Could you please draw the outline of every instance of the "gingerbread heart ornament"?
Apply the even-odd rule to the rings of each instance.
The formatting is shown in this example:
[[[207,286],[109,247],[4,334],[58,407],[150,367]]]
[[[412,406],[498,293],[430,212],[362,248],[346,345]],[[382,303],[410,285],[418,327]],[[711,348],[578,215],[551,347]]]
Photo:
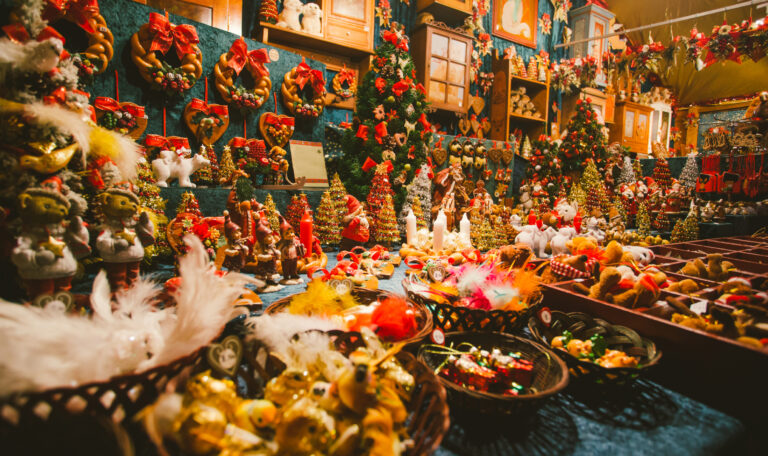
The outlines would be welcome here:
[[[465,117],[460,119],[458,123],[458,127],[461,132],[464,136],[467,136],[472,127],[471,123],[468,118]]]
[[[433,148],[431,152],[432,158],[434,162],[437,166],[441,166],[446,161],[447,157],[447,152],[445,149],[437,147],[439,148]]]
[[[144,107],[130,102],[120,102],[108,97],[97,97],[94,102],[97,122],[100,126],[120,133],[130,137],[135,140],[141,137],[147,127],[148,119]]]
[[[214,343],[210,344],[207,350],[207,360],[209,365],[213,370],[225,375],[234,376],[240,364],[243,353],[242,343],[239,337],[232,335],[228,336],[219,343]]]
[[[489,159],[494,163],[497,164],[500,162],[502,155],[502,149],[498,148],[493,148],[489,150],[488,155]]]
[[[478,115],[482,112],[485,107],[486,103],[484,98],[479,96],[473,96],[472,98],[471,96],[470,106],[473,111]]]
[[[259,119],[259,129],[264,139],[268,144],[270,149],[275,146],[284,147],[292,137],[295,127],[295,120],[292,116],[274,114],[276,113],[264,112]]]
[[[501,153],[501,156],[503,164],[507,166],[512,162],[514,155],[514,150],[510,148],[504,148]]]
[[[199,99],[194,99],[186,105],[183,115],[184,120],[189,129],[194,133],[198,141],[206,146],[210,146],[220,139],[229,126],[229,119],[228,106],[216,104],[208,104],[204,101]]]

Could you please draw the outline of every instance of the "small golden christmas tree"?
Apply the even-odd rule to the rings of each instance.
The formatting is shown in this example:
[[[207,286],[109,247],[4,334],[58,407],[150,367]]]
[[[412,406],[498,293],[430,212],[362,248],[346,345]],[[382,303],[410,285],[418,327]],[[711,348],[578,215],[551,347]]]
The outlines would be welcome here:
[[[386,194],[384,200],[384,204],[381,208],[376,218],[376,224],[375,241],[384,245],[390,245],[400,240],[400,234],[397,226],[397,222],[392,195]]]
[[[638,208],[636,217],[637,229],[638,234],[643,237],[650,235],[651,221],[646,202],[643,201],[638,204]]]
[[[417,229],[427,228],[427,226],[425,217],[424,212],[421,206],[421,202],[418,196],[414,196],[413,201],[411,205],[411,208],[417,220]]]
[[[265,214],[269,223],[271,229],[275,232],[280,232],[280,228],[279,213],[276,208],[276,206],[271,194],[268,193],[265,200],[264,205]]]
[[[330,190],[326,190],[322,196],[314,218],[314,232],[321,244],[334,246],[339,244],[341,240],[341,229],[339,224],[339,220],[336,213]]]
[[[219,170],[219,181],[221,185],[226,186],[231,185],[234,177],[234,173],[237,168],[234,163],[232,156],[231,149],[229,146],[224,146],[221,160]]]

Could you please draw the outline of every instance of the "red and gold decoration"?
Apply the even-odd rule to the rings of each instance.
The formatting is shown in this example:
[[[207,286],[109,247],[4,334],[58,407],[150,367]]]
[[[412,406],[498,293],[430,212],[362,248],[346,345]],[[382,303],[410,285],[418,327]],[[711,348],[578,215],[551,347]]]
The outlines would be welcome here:
[[[357,78],[354,71],[346,68],[346,64],[333,78],[331,82],[334,93],[343,99],[348,99],[355,96],[357,89]]]
[[[229,125],[229,113],[227,105],[207,104],[205,101],[195,98],[186,105],[183,115],[184,120],[189,129],[194,133],[198,141],[206,146],[210,146],[220,139]]]
[[[285,115],[280,115],[270,112],[266,112],[261,115],[259,119],[259,129],[264,139],[270,147],[284,147],[293,135],[295,127],[295,118]]]
[[[186,24],[176,25],[171,23],[167,17],[157,13],[150,13],[149,22],[141,26],[139,30],[131,37],[131,57],[143,79],[150,83],[153,88],[169,94],[183,94],[193,86],[202,75],[202,54],[197,44],[199,41],[195,27]],[[181,62],[180,67],[174,68],[161,59],[173,47]]]
[[[244,39],[240,37],[232,45],[227,53],[222,54],[214,67],[215,85],[222,98],[230,105],[245,111],[252,111],[260,108],[268,98],[272,87],[269,70],[264,65],[270,62],[266,48],[257,49],[249,51]],[[247,69],[254,82],[254,86],[250,90],[234,82],[243,69]]]
[[[98,125],[110,130],[116,131],[135,140],[141,137],[147,127],[148,119],[144,107],[130,102],[119,102],[114,99],[107,97],[97,97],[94,101],[94,105]]]
[[[310,118],[318,118],[323,112],[325,105],[325,80],[322,72],[309,67],[302,58],[302,62],[285,74],[283,83],[281,89],[283,102],[287,109],[295,116]]]

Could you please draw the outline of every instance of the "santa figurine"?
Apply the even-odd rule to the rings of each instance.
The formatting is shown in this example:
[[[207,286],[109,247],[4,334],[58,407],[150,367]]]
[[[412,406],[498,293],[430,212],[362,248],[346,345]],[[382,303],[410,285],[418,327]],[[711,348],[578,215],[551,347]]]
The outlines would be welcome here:
[[[355,247],[364,245],[368,241],[370,236],[369,229],[369,223],[365,212],[359,201],[353,195],[347,195],[344,197],[347,208],[347,214],[341,219],[344,226],[342,233],[342,239],[340,246],[340,250],[351,250]]]
[[[280,283],[286,285],[295,285],[303,282],[298,273],[298,260],[304,256],[305,252],[304,246],[296,236],[293,227],[286,221],[284,217],[280,216],[280,221],[281,239],[277,244],[280,254],[283,279]]]

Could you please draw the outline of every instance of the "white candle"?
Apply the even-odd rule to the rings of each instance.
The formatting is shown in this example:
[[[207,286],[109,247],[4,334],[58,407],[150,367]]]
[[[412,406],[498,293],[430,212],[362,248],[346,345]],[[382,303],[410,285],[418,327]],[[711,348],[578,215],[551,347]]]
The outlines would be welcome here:
[[[416,240],[417,224],[417,220],[411,208],[409,211],[405,219],[406,223],[406,240],[407,244],[411,245],[415,245]]]
[[[464,213],[462,218],[460,222],[460,235],[466,242],[470,242],[470,234],[471,224],[467,217],[466,213]]]
[[[441,209],[438,215],[437,219],[433,225],[433,249],[435,253],[439,253],[442,249],[443,245],[446,226],[446,218],[444,214]]]

